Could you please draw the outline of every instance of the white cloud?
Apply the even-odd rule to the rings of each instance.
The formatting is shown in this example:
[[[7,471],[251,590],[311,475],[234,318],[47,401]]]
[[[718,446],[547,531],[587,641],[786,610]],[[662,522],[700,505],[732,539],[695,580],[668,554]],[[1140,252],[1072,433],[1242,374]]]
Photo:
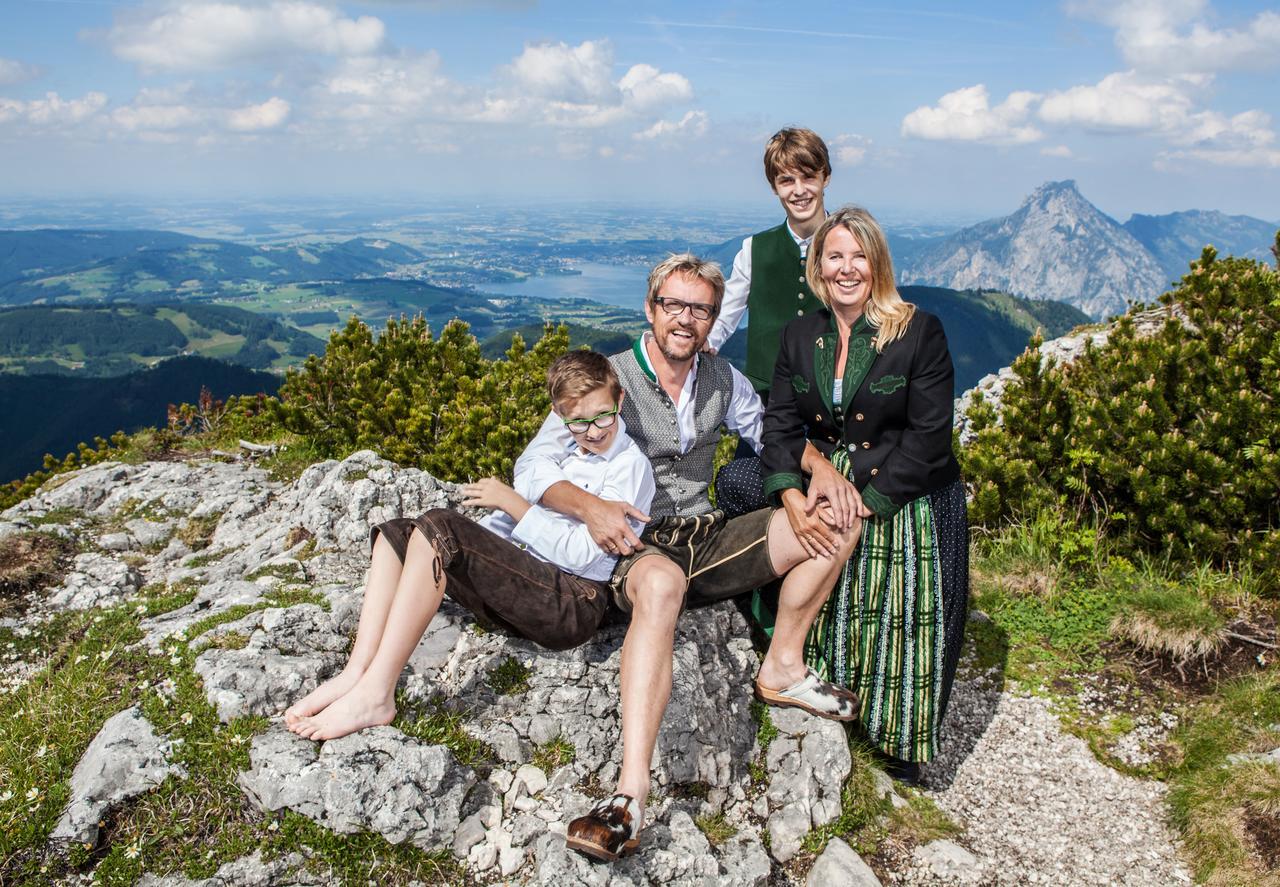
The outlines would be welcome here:
[[[386,123],[431,118],[466,116],[467,92],[443,74],[439,57],[435,52],[406,53],[344,60],[335,73],[324,81],[314,97],[316,102],[315,112],[321,116],[358,121],[382,121]],[[470,105],[479,107],[474,98]]]
[[[111,115],[112,120],[120,129],[130,132],[146,132],[169,131],[194,125],[201,120],[201,114],[191,107],[179,104],[135,104],[115,109]]]
[[[974,141],[1001,144],[1023,144],[1040,140],[1044,135],[1027,121],[1032,106],[1040,97],[1036,92],[1014,91],[999,105],[991,107],[986,86],[979,84],[951,92],[941,97],[935,107],[922,106],[904,117],[901,130],[903,136],[932,140]]]
[[[228,117],[228,128],[240,132],[250,132],[274,129],[283,124],[290,114],[290,103],[278,97],[273,97],[257,105],[251,105],[231,111]]]
[[[41,72],[38,67],[12,59],[0,57],[0,85],[10,85],[33,79]]]
[[[636,133],[633,138],[641,140],[671,139],[685,136],[694,137],[703,137],[709,129],[709,117],[704,111],[689,111],[678,121],[659,120],[646,129]]]
[[[1039,114],[1041,120],[1055,125],[1078,126],[1092,130],[1109,131],[1174,132],[1185,126],[1194,106],[1190,90],[1203,84],[1201,80],[1184,78],[1159,81],[1146,78],[1133,71],[1112,73],[1095,85],[1082,85],[1048,95],[1040,105]]]
[[[690,101],[694,94],[692,86],[684,76],[641,63],[633,65],[616,81],[611,78],[614,64],[612,46],[606,39],[570,46],[564,43],[527,45],[521,55],[503,70],[507,83],[483,97],[483,108],[473,115],[474,119],[491,122],[538,122],[565,128],[598,128],[646,116],[655,116],[672,106]]]
[[[78,99],[63,99],[55,92],[48,92],[43,99],[25,101],[0,98],[0,123],[16,121],[42,127],[80,124],[92,118],[107,105],[107,96],[95,90]]]
[[[1116,27],[1115,41],[1126,61],[1138,69],[1159,72],[1207,72],[1237,68],[1264,68],[1280,65],[1280,13],[1268,10],[1259,13],[1242,28],[1214,29],[1203,20],[1211,11],[1206,0],[1090,0],[1072,4],[1067,8],[1076,13]]]
[[[872,139],[856,134],[840,134],[830,141],[830,147],[833,152],[837,164],[847,166],[855,166],[861,164],[865,160],[872,143]]]
[[[1070,158],[1074,156],[1070,148],[1064,145],[1059,145],[1055,146],[1047,146],[1040,149],[1040,154],[1044,156],[1063,158]]]
[[[372,54],[382,49],[385,39],[385,24],[375,17],[346,18],[330,6],[303,0],[277,0],[261,5],[231,2],[200,3],[187,0],[165,9],[151,17],[131,17],[114,25],[106,36],[116,55],[150,69],[188,70],[213,69],[241,63],[274,62],[295,54],[322,54],[342,57]]]
[[[617,88],[611,79],[613,61],[611,45],[606,41],[585,41],[574,48],[562,42],[526,45],[522,53],[509,66],[510,75],[522,94],[555,101],[577,103],[608,102],[616,98]]]

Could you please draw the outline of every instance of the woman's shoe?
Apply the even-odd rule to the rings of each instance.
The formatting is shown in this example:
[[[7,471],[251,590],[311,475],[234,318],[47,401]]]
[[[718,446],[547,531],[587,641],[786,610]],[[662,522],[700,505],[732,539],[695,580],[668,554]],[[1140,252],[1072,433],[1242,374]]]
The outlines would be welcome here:
[[[633,798],[624,794],[618,794],[605,801],[600,802],[585,815],[570,822],[566,835],[566,843],[568,847],[600,860],[611,862],[636,851],[639,844],[638,832],[641,826],[639,803]]]
[[[762,686],[757,678],[754,685],[754,694],[757,699],[768,704],[781,707],[798,707],[818,717],[839,721],[852,721],[859,717],[861,707],[859,697],[852,691],[821,679],[812,669],[808,669],[805,677],[797,683],[783,690],[774,690]]]

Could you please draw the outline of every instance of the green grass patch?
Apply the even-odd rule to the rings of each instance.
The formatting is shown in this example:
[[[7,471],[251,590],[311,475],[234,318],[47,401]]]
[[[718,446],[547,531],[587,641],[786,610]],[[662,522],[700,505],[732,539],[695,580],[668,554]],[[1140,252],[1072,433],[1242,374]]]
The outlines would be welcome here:
[[[220,511],[197,517],[190,516],[181,524],[175,535],[193,551],[200,551],[208,547],[211,541],[218,524],[222,516]]]
[[[490,765],[496,760],[496,755],[489,745],[466,732],[462,725],[464,717],[463,713],[447,709],[437,702],[411,702],[401,693],[397,693],[396,702],[397,714],[391,725],[406,734],[428,744],[442,745],[450,749],[461,764],[472,767],[482,767]]]
[[[695,825],[701,830],[708,841],[714,847],[718,847],[732,838],[737,834],[737,828],[728,822],[723,813],[718,813],[711,816],[699,816],[694,819]]]
[[[528,680],[531,674],[531,670],[514,657],[509,656],[489,670],[486,681],[490,688],[500,695],[514,695],[526,692],[529,687]]]
[[[769,746],[780,733],[772,723],[767,706],[763,703],[758,701],[752,701],[750,705],[750,713],[757,726],[757,744],[759,748],[759,753],[748,765],[749,773],[753,786],[765,786],[768,781],[768,771],[765,763]]]
[[[561,734],[538,746],[534,751],[531,762],[545,773],[549,775],[557,769],[573,762],[576,757],[576,750],[573,744]]]
[[[247,581],[255,581],[260,578],[270,576],[285,580],[296,580],[301,578],[301,570],[297,564],[268,564],[255,569],[243,578]]]
[[[831,838],[839,837],[860,854],[874,854],[887,832],[879,823],[878,818],[892,809],[890,801],[878,794],[876,788],[874,755],[871,747],[855,740],[850,743],[850,750],[853,761],[851,772],[842,790],[840,815],[832,822],[809,833],[802,843],[801,850],[815,856],[821,853]]]
[[[24,612],[27,594],[42,587],[60,582],[77,549],[75,541],[41,531],[27,531],[0,539],[0,616],[12,616]]]
[[[60,525],[69,525],[89,518],[83,510],[65,506],[60,506],[47,511],[42,515],[29,518],[30,523],[36,527],[53,524]]]
[[[207,552],[195,555],[188,558],[184,561],[183,566],[191,568],[195,568],[205,566],[220,561],[238,549],[231,548],[229,549],[223,549],[213,552]]]

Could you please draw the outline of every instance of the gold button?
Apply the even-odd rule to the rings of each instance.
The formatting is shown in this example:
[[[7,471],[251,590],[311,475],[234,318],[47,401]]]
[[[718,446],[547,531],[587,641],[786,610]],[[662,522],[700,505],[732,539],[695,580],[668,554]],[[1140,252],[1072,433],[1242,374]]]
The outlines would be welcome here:
[[[815,421],[821,421],[822,417],[821,418],[821,414],[817,414],[816,416],[815,414]]]
[[[872,468],[870,472],[871,476],[876,476],[878,473],[878,468]]]
[[[857,421],[863,421],[864,419],[864,415],[860,413],[857,413],[855,417]]]
[[[863,444],[862,445],[864,449],[869,449],[871,446],[870,442],[863,442]]]

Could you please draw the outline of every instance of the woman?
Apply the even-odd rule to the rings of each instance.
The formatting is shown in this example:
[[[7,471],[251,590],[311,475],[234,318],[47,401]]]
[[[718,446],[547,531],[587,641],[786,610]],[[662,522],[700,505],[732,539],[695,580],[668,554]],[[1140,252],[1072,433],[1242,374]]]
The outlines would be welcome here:
[[[846,207],[828,217],[816,233],[807,257],[806,277],[825,309],[790,322],[783,334],[764,423],[763,454],[766,496],[785,505],[795,527],[806,517],[792,512],[803,484],[799,460],[807,442],[814,444],[851,482],[859,495],[857,511],[865,520],[862,537],[808,638],[805,656],[822,677],[857,691],[862,703],[862,721],[873,743],[888,757],[890,774],[912,783],[918,778],[918,764],[933,758],[960,650],[968,599],[967,526],[964,490],[952,448],[953,368],[940,320],[900,299],[885,238],[876,220],[862,208]]]

